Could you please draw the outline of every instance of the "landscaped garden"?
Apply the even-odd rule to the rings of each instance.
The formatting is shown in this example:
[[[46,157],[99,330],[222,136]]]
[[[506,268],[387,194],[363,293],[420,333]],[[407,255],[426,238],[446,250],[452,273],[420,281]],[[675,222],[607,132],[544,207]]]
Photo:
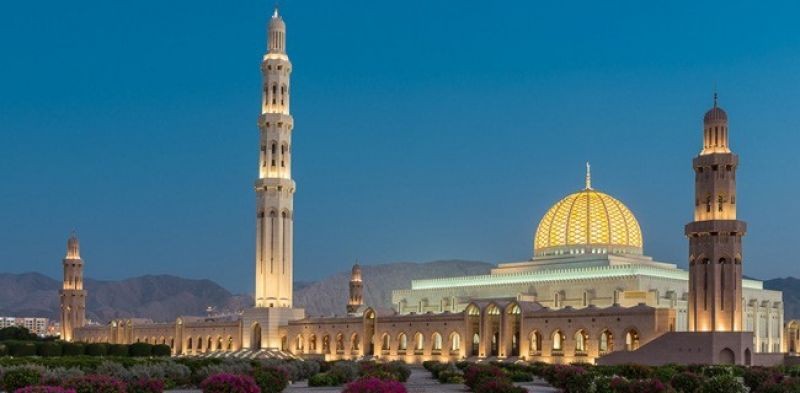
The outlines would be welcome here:
[[[422,365],[441,383],[465,384],[473,393],[519,393],[527,391],[514,385],[515,382],[527,382],[538,378],[567,393],[755,393],[800,393],[800,366],[771,368],[730,366],[672,365],[653,367],[639,365],[597,366],[583,364],[567,365],[551,365],[543,363],[469,363],[465,362],[453,363],[426,362]]]

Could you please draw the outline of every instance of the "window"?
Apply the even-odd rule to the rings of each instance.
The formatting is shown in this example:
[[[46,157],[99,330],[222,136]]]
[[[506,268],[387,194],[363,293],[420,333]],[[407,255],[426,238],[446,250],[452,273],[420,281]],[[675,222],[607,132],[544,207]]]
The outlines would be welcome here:
[[[384,334],[382,338],[382,345],[381,349],[385,351],[388,351],[390,348],[390,338],[388,334]]]
[[[552,340],[553,338],[552,350],[555,352],[561,352],[563,349],[563,336],[561,332],[557,330],[553,334]]]
[[[398,350],[402,351],[406,351],[407,349],[407,337],[405,333],[401,333],[399,337],[398,338]]]
[[[639,340],[638,333],[634,330],[629,330],[626,334],[625,340],[626,346],[626,350],[631,351],[638,349],[639,344]]]
[[[611,333],[607,330],[605,330],[600,334],[599,346],[599,350],[602,354],[602,352],[608,352],[613,350],[613,345]]]
[[[423,351],[424,349],[424,336],[420,333],[416,333],[415,338],[415,351]]]
[[[433,334],[433,350],[436,351],[441,351],[442,347],[442,336],[438,332]]]
[[[530,342],[530,351],[536,353],[541,351],[542,345],[542,339],[541,334],[537,331],[535,331],[531,333]]]
[[[586,352],[586,343],[587,339],[586,334],[584,330],[580,330],[576,332],[575,337],[576,344],[575,345],[575,350],[577,353],[581,353]]]
[[[451,340],[451,351],[459,351],[460,349],[460,335],[458,334],[453,334]]]

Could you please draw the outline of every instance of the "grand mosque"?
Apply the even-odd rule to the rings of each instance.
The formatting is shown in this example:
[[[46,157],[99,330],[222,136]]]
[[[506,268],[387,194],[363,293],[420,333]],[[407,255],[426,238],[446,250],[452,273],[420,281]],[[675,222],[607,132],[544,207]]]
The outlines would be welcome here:
[[[69,238],[61,294],[63,339],[71,341],[122,343],[144,342],[170,345],[175,356],[310,357],[332,360],[370,358],[406,361],[480,359],[518,359],[556,363],[580,361],[601,363],[670,361],[690,363],[775,364],[797,348],[797,322],[785,335],[782,293],[764,289],[761,281],[742,278],[744,222],[737,219],[736,173],[739,157],[730,150],[727,113],[715,101],[703,118],[700,153],[691,161],[695,179],[694,220],[686,225],[684,234],[688,239],[689,271],[645,255],[643,234],[635,216],[621,200],[595,188],[588,163],[585,182],[545,211],[534,234],[530,260],[502,263],[484,275],[413,280],[410,287],[392,291],[392,307],[362,304],[363,277],[359,265],[353,267],[347,308],[341,316],[313,317],[293,305],[293,227],[295,183],[291,171],[293,120],[290,110],[290,80],[292,65],[286,51],[286,25],[276,9],[269,22],[266,53],[260,66],[263,79],[261,111],[259,116],[258,177],[254,184],[256,199],[255,307],[229,317],[183,317],[165,324],[136,319],[116,320],[102,326],[86,325],[82,261],[77,237]]]

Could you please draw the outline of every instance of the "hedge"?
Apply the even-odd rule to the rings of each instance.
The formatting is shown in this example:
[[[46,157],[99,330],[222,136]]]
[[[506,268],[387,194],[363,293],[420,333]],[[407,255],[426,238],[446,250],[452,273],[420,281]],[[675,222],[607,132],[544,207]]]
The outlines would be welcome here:
[[[37,355],[44,357],[52,357],[61,356],[63,352],[63,348],[61,344],[56,342],[43,342],[38,344],[37,351]]]
[[[152,347],[152,356],[159,357],[166,357],[171,356],[172,351],[171,350],[170,346],[165,344],[159,344]]]
[[[34,356],[37,354],[37,350],[36,346],[34,342],[24,341],[7,341],[6,345],[8,349],[8,354],[12,356],[18,357],[29,356]]]
[[[108,345],[104,343],[91,343],[86,345],[85,350],[86,354],[90,356],[106,356],[108,353]]]
[[[62,344],[62,352],[63,356],[79,356],[85,354],[85,346],[80,343],[70,343],[66,342]]]
[[[116,356],[125,357],[129,356],[129,346],[125,344],[110,344],[108,347],[108,355],[111,356]]]
[[[152,344],[138,342],[140,343],[134,343],[129,346],[129,355],[133,357],[147,357],[152,356],[153,346]]]

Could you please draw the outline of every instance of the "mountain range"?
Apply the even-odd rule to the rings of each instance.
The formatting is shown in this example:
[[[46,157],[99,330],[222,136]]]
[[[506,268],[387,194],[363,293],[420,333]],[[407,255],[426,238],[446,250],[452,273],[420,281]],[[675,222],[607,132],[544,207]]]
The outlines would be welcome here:
[[[210,280],[196,280],[167,275],[147,275],[118,281],[106,281],[86,279],[84,283],[89,295],[87,299],[87,317],[93,321],[104,322],[117,318],[143,317],[158,321],[171,321],[182,315],[205,315],[210,307],[215,312],[235,312],[251,306],[253,302],[251,295],[233,293]],[[486,274],[495,265],[476,261],[449,260],[424,263],[403,262],[362,266],[365,304],[391,308],[391,289],[410,288],[411,280],[423,278]],[[24,273],[20,274],[0,273],[0,316],[34,316],[58,319],[59,311],[58,291],[62,282],[38,273]],[[308,315],[318,316],[322,315],[343,314],[347,300],[350,271],[335,274],[319,281],[295,283],[294,301],[296,306],[305,308]],[[789,277],[764,281],[765,288],[784,291],[785,320],[800,318],[800,279]]]

